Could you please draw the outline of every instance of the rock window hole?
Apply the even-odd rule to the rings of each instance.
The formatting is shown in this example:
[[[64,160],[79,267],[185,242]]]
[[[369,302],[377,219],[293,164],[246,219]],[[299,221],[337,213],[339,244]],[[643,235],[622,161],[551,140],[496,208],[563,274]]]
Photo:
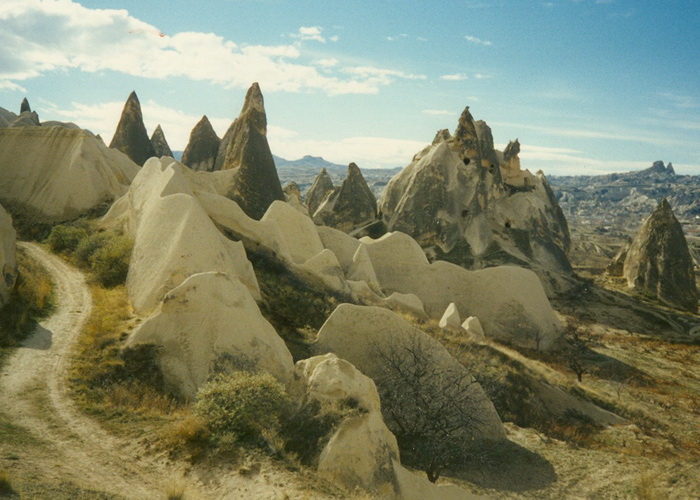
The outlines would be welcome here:
[[[505,227],[507,228],[511,228],[511,223],[512,222],[508,221],[506,222],[505,223]]]
[[[463,161],[464,165],[469,165],[470,163],[470,159],[468,158],[464,158]]]

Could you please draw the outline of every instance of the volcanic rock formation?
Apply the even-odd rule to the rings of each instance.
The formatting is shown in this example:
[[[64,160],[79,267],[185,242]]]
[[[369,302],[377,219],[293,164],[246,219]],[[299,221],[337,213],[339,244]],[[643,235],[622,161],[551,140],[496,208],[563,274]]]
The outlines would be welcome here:
[[[468,106],[462,114],[453,137],[445,130],[439,131],[432,144],[414,156],[413,161],[390,181],[379,203],[379,210],[389,231],[401,231],[413,236],[432,259],[447,260],[469,268],[477,269],[503,264],[515,264],[536,271],[551,294],[569,289],[572,270],[566,255],[570,242],[567,222],[543,174],[532,175],[528,170],[521,170],[518,154],[520,146],[518,141],[511,142],[503,153],[494,149],[491,131],[483,121],[475,124]]]
[[[109,147],[118,149],[126,154],[133,161],[138,165],[142,167],[146,160],[155,155],[155,151],[147,134],[143,119],[139,100],[134,90],[129,96],[124,107],[116,130]]]
[[[698,298],[692,260],[681,224],[676,218],[668,201],[664,198],[644,224],[631,243],[624,264],[624,275],[630,287],[641,289],[651,293],[672,306],[693,312],[697,311],[697,302]]]
[[[131,181],[138,171],[138,167],[122,152],[108,148],[87,131],[56,126],[18,127],[0,129],[0,199],[36,211],[42,219],[56,221],[75,216],[88,210],[103,202],[112,200],[125,193]]]
[[[28,101],[26,97],[22,100],[20,107],[20,114],[26,112],[30,112],[32,111]]]
[[[155,156],[159,158],[163,156],[167,156],[172,157],[173,155],[160,124],[158,124],[152,135],[150,139],[151,144],[153,148]]]
[[[227,148],[222,170],[237,169],[233,185],[228,196],[239,204],[246,214],[255,219],[260,219],[273,201],[285,199],[266,136],[267,124],[263,97],[258,84],[254,83],[248,91],[240,114],[232,126],[230,143]]]
[[[325,168],[324,167],[315,179],[306,194],[305,201],[309,214],[313,216],[318,208],[324,200],[334,189],[333,183]]]
[[[206,115],[204,115],[191,132],[188,144],[182,155],[182,163],[194,170],[203,171],[213,171],[219,147],[220,141]]]
[[[349,233],[355,229],[375,221],[377,214],[377,206],[376,199],[367,184],[358,166],[354,163],[349,163],[347,175],[339,189],[334,190],[331,194],[326,196],[313,215],[314,220],[317,224],[328,225]],[[322,177],[319,182],[325,182]]]
[[[14,285],[17,275],[16,260],[16,234],[12,224],[12,220],[10,216],[0,204],[0,308],[6,303],[11,289]]]

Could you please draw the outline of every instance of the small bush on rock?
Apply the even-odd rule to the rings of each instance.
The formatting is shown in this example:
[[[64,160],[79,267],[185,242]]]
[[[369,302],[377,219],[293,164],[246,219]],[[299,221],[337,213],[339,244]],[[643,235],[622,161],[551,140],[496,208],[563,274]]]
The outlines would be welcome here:
[[[58,225],[53,227],[47,239],[50,248],[53,252],[74,251],[82,240],[87,237],[88,233],[86,229],[82,227],[77,227],[69,225]]]
[[[93,253],[90,259],[91,268],[99,282],[104,286],[109,287],[118,285],[125,282],[128,271],[132,248],[132,242],[124,236],[115,234],[111,237],[106,239],[103,245]]]
[[[270,374],[238,371],[230,373],[217,375],[199,390],[194,408],[196,414],[204,419],[215,443],[225,447],[237,441],[259,442],[265,433],[276,433],[280,428],[282,417],[288,410],[289,401],[285,388]]]

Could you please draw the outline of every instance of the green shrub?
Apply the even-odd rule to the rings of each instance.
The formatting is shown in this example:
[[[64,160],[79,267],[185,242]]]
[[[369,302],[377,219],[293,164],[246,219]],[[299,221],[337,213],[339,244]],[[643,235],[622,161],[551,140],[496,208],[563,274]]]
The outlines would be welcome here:
[[[60,252],[68,250],[75,250],[83,239],[87,237],[88,232],[85,228],[68,225],[58,225],[53,227],[47,239],[50,249],[54,252]]]
[[[264,433],[276,433],[280,428],[282,418],[289,406],[289,400],[284,387],[271,374],[238,371],[230,373],[217,375],[199,390],[194,408],[196,414],[204,418],[215,442],[221,445],[231,444],[236,441],[259,441]]]
[[[132,243],[127,237],[115,234],[114,236],[106,237],[102,246],[95,251],[90,258],[91,268],[97,279],[103,286],[110,287],[118,285],[125,282],[129,267],[129,262],[131,257]]]
[[[109,233],[101,232],[96,232],[89,234],[79,242],[75,250],[75,257],[80,265],[86,267],[90,266],[93,255],[103,246],[104,246],[109,238]]]

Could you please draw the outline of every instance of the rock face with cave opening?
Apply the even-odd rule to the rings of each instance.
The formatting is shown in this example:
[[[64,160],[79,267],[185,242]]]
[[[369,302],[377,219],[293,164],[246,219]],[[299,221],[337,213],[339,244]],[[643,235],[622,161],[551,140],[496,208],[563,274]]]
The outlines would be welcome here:
[[[573,273],[566,255],[570,242],[567,222],[543,174],[539,172],[535,175],[521,169],[519,156],[520,146],[518,141],[512,141],[502,152],[495,149],[490,128],[482,120],[475,123],[468,107],[462,113],[453,136],[446,130],[439,131],[432,143],[414,156],[413,161],[390,181],[379,202],[379,209],[388,231],[402,231],[414,237],[432,259],[446,260],[471,269],[477,269],[505,264],[513,264],[532,269],[539,275],[550,294],[566,291],[571,285]]]
[[[681,226],[665,197],[645,222],[631,243],[624,262],[623,274],[630,286],[650,293],[672,306],[693,312],[697,312],[697,303],[698,297],[691,255]]]

